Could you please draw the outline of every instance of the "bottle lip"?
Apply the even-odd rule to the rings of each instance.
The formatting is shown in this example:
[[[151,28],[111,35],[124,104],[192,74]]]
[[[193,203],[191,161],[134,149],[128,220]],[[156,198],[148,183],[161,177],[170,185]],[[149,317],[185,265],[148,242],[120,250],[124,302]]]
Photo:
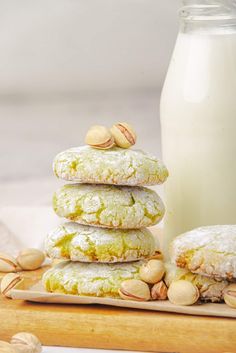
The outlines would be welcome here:
[[[179,17],[185,21],[225,21],[236,20],[236,7],[232,8],[224,7],[218,4],[201,4],[203,5],[197,4],[193,4],[195,5],[186,5],[181,7],[179,11]]]

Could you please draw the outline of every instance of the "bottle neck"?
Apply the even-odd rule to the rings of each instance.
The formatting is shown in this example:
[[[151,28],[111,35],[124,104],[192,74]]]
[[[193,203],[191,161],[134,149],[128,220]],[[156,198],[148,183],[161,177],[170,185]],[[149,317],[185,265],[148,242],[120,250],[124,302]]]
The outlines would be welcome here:
[[[180,32],[190,32],[213,33],[219,34],[232,33],[236,33],[236,0],[227,0],[223,1],[211,0],[184,0],[183,5],[179,12],[180,18]]]

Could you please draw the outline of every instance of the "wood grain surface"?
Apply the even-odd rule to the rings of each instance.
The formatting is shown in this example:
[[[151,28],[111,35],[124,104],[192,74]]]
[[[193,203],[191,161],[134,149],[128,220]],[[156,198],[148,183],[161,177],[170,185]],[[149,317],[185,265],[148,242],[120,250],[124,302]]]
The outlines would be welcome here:
[[[0,340],[9,340],[12,335],[20,331],[28,331],[37,335],[44,345],[51,345],[98,348],[136,350],[161,352],[206,353],[220,353],[228,351],[236,352],[236,320],[227,318],[213,318],[164,313],[100,306],[74,306],[31,303],[0,298]]]
[[[6,299],[0,296],[0,340],[9,340],[12,335],[20,331],[27,331],[36,334],[44,345],[50,345],[114,349],[136,350],[157,352],[208,353],[236,352],[236,319],[195,316],[121,308],[93,305],[74,305],[42,304]],[[36,281],[40,278],[42,270],[33,272],[23,272],[26,282]]]

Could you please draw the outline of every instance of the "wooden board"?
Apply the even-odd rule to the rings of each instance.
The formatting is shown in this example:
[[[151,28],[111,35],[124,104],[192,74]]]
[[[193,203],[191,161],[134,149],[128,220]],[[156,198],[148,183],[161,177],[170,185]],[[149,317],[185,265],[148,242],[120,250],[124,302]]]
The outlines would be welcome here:
[[[78,347],[102,348],[151,351],[159,352],[208,353],[235,352],[236,342],[236,319],[220,318],[181,315],[111,307],[62,305],[50,305],[9,300],[0,298],[0,340],[9,340],[12,335],[20,331],[27,331],[36,334],[44,345],[54,345]]]
[[[44,345],[53,345],[79,347],[136,350],[158,352],[207,353],[236,352],[236,320],[229,318],[206,317],[167,313],[124,308],[120,308],[97,305],[75,305],[41,304],[7,299],[0,297],[0,340],[9,340],[12,335],[20,331],[27,331],[36,334]],[[23,273],[29,283],[38,280],[41,275],[41,271]]]

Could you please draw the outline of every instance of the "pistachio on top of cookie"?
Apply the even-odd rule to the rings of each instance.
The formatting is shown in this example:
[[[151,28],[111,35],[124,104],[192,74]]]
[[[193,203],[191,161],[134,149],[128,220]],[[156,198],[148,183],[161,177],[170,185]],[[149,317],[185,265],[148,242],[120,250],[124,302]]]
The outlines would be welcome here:
[[[93,125],[88,131],[85,138],[85,142],[89,145],[94,148],[101,149],[109,149],[113,147],[114,145],[114,139],[109,129],[104,126],[98,125]]]
[[[129,124],[125,122],[121,122],[123,123],[118,123],[112,126],[112,127],[110,130],[114,138],[115,144],[119,147],[124,148],[128,148],[135,144],[136,142],[137,137],[135,132],[132,126]]]
[[[99,125],[95,125],[90,128],[87,133],[85,139],[86,144],[87,144],[94,148],[101,149],[110,149],[115,145],[119,147],[127,149],[136,143],[136,134],[132,126],[126,122],[122,122],[113,125],[110,129],[104,126]]]

